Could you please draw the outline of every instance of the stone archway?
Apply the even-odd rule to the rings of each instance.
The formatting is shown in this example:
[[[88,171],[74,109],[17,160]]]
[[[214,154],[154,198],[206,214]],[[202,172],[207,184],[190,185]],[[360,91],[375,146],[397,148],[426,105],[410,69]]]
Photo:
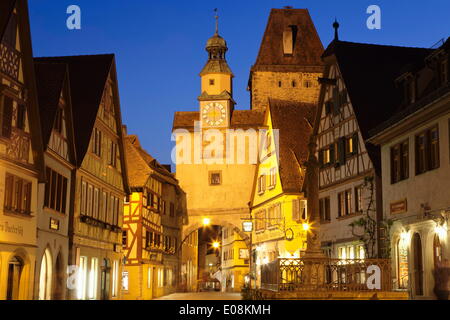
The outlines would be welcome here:
[[[229,219],[225,216],[221,215],[219,216],[207,216],[210,222],[209,224],[224,227],[232,228],[234,232],[236,232],[246,244],[250,250],[250,236],[241,229],[243,220],[240,218]],[[203,222],[206,216],[189,216],[189,224],[183,228],[182,237],[182,242],[190,235],[195,231],[205,226]]]

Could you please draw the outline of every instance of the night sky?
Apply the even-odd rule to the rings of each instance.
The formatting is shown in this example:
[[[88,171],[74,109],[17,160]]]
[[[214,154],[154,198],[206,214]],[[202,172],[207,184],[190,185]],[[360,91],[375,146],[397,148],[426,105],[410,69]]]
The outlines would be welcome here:
[[[271,8],[281,8],[287,4],[297,8],[308,8],[325,48],[333,37],[332,23],[336,16],[341,25],[339,39],[349,41],[406,46],[430,47],[441,39],[450,36],[450,0],[415,1],[411,0],[357,0],[353,1],[313,0],[296,1],[256,0],[128,0],[29,0],[34,56],[43,56],[115,53],[118,67],[118,74],[123,121],[128,127],[128,133],[138,134],[144,147],[162,163],[170,163],[172,118],[175,111],[194,111],[198,109],[197,97],[200,93],[200,79],[198,75],[206,61],[205,43],[214,32],[214,8],[219,8],[220,22],[220,34],[227,40],[229,49],[227,57],[229,64],[235,75],[234,94],[238,109],[249,109],[249,95],[246,90],[250,67],[255,60]],[[66,28],[67,7],[74,4],[80,6],[82,11],[82,30],[72,32]],[[380,5],[382,12],[382,30],[370,30],[366,27],[367,7],[373,4]]]

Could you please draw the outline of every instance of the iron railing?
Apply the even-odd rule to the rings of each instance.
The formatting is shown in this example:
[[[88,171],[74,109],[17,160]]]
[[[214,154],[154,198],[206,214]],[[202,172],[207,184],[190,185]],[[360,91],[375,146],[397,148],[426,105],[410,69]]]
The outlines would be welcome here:
[[[325,258],[315,259],[293,258],[280,258],[261,266],[261,288],[274,291],[384,291],[392,291],[391,268],[390,260],[386,259],[333,259]],[[368,278],[379,271],[380,280],[379,287],[373,285],[373,280]]]

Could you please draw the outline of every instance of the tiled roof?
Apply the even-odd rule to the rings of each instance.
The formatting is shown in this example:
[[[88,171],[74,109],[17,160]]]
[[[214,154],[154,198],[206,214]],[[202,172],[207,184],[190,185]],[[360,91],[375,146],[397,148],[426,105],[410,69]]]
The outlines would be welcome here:
[[[163,180],[174,185],[178,185],[178,181],[175,179],[173,174],[171,173],[146,151],[140,144],[138,137],[135,135],[127,135],[124,140],[130,187],[141,187],[145,185],[150,175],[151,175],[158,179]]]
[[[77,158],[78,164],[81,164],[88,149],[92,132],[108,76],[114,60],[114,54],[108,54],[104,55],[95,55],[77,56],[59,57],[35,58],[35,62],[46,62],[67,63],[69,70],[70,82],[70,86],[74,124]]]
[[[44,147],[48,144],[53,127],[57,109],[59,104],[59,100],[67,73],[67,65],[62,63],[40,63],[38,62],[34,64],[38,95],[39,109],[41,124],[42,135]]]
[[[1,0],[0,3],[0,39],[2,39],[4,33],[9,21],[9,17],[10,17],[16,3],[16,0]]]
[[[264,121],[264,112],[255,110],[234,110],[232,113],[230,128],[234,128],[259,127],[263,125]],[[195,121],[200,121],[199,111],[195,112],[176,112],[174,116],[173,129],[193,129]]]
[[[299,66],[322,66],[323,64],[320,58],[324,49],[311,18],[307,9],[272,9],[269,18],[257,58],[255,65],[252,68],[253,71],[257,69],[275,65],[296,67]],[[297,26],[297,32],[293,55],[285,55],[283,51],[283,31],[291,26]]]
[[[269,99],[269,106],[272,122],[273,129],[279,129],[279,169],[282,186],[284,192],[301,192],[305,176],[301,167],[308,157],[308,145],[317,105],[297,102]]]
[[[400,104],[402,99],[402,92],[396,87],[395,79],[401,75],[406,65],[410,65],[424,59],[433,50],[421,48],[390,46],[347,42],[343,41],[333,41],[324,53],[324,57],[335,55],[353,107],[363,138],[367,139],[369,131],[390,117],[396,110]]]

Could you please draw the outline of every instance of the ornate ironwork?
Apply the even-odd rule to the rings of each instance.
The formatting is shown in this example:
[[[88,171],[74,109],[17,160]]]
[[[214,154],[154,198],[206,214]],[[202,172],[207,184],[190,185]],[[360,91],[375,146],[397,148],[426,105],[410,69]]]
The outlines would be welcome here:
[[[4,73],[15,80],[18,80],[19,74],[20,56],[20,52],[13,48],[3,43],[0,43],[0,72]]]
[[[384,291],[392,291],[391,270],[390,259],[328,259],[279,258],[267,264],[261,266],[261,289],[277,291]],[[380,268],[381,284],[381,289],[372,289],[365,283],[372,272],[367,272],[368,266],[376,266]]]

